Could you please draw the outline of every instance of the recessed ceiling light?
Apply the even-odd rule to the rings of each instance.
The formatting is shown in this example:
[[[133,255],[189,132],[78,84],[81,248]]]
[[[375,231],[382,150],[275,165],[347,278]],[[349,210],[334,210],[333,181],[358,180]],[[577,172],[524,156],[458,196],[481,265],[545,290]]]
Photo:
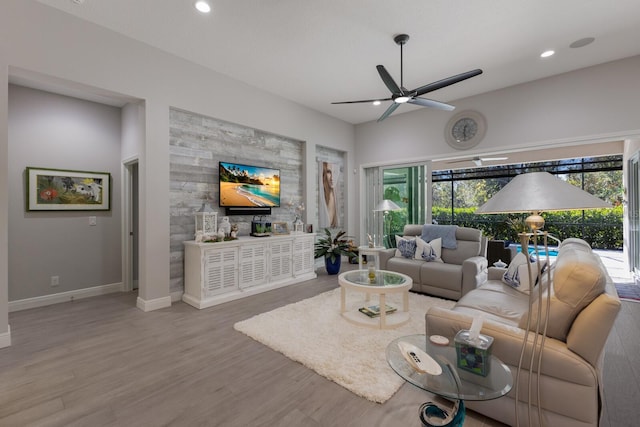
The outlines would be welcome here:
[[[380,105],[381,103],[382,102],[378,100],[374,100],[376,101],[373,101],[373,105],[376,106]]]
[[[200,0],[195,3],[195,7],[199,12],[204,13],[208,13],[211,11],[211,7],[208,2],[203,0]]]
[[[546,58],[551,56],[555,54],[555,51],[553,50],[546,50],[548,51],[544,51],[540,56],[542,58]]]
[[[590,44],[595,41],[595,37],[587,37],[575,41],[569,45],[571,49],[572,48],[580,48]]]

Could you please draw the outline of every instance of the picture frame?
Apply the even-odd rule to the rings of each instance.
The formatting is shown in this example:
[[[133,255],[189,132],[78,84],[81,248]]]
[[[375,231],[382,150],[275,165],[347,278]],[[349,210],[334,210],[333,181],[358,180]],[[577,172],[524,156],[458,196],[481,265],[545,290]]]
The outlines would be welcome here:
[[[111,175],[107,172],[100,172],[46,168],[26,167],[26,211],[109,211],[111,207]]]
[[[289,230],[288,223],[286,222],[272,222],[272,234],[275,235],[285,235],[290,233]]]

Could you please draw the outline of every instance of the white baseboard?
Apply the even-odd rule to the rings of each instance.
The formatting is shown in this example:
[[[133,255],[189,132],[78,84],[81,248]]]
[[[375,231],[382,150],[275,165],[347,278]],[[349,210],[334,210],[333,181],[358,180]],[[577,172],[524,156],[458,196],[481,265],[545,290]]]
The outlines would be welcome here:
[[[8,325],[8,331],[3,333],[0,333],[0,348],[3,348],[11,346],[11,334],[10,325]]]
[[[147,312],[164,308],[171,307],[172,296],[167,296],[165,297],[159,298],[151,300],[143,300],[142,298],[138,297],[136,302],[136,306],[143,311]]]
[[[8,302],[8,306],[9,312],[13,312],[28,309],[40,307],[85,298],[123,291],[123,282],[110,284],[70,291],[30,298]]]

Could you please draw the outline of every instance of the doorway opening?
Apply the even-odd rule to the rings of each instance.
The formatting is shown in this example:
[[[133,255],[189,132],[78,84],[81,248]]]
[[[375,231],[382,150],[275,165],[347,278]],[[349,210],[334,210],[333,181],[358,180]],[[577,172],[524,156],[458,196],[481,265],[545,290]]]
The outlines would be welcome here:
[[[123,233],[123,263],[124,291],[137,291],[139,284],[139,199],[138,158],[123,163],[124,222]]]

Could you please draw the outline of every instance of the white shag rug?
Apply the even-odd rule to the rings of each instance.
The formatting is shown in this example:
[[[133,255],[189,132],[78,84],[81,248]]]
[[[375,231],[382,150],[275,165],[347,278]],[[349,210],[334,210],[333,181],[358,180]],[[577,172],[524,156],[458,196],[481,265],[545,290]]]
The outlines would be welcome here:
[[[374,402],[382,403],[391,398],[404,382],[388,365],[385,355],[386,346],[394,339],[401,336],[425,333],[425,312],[429,306],[452,307],[455,302],[413,293],[409,293],[410,321],[396,329],[382,330],[353,324],[342,317],[339,311],[340,301],[340,287],[310,298],[253,317],[235,324],[235,329],[313,370],[358,395]],[[347,290],[347,307],[356,308],[364,305],[364,294]],[[401,309],[401,297],[397,294],[387,295],[387,303]],[[377,298],[373,297],[367,305],[377,304]]]

